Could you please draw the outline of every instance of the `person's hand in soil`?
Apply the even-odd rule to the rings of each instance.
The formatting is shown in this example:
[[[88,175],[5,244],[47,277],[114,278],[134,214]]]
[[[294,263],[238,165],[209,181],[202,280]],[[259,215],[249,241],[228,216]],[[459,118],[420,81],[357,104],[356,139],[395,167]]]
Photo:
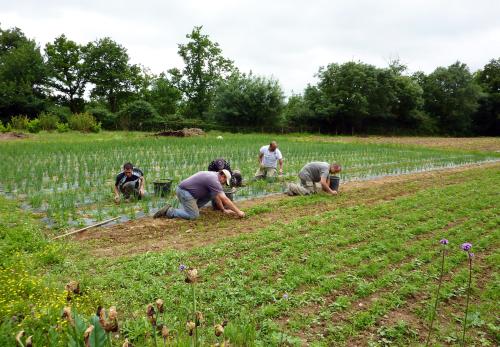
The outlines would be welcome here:
[[[119,204],[120,202],[120,196],[119,195],[115,195],[114,200],[116,204]]]
[[[235,212],[229,209],[224,209],[224,213],[230,215],[235,214]]]
[[[245,213],[242,211],[241,210],[238,214],[238,217],[241,218],[245,217]]]

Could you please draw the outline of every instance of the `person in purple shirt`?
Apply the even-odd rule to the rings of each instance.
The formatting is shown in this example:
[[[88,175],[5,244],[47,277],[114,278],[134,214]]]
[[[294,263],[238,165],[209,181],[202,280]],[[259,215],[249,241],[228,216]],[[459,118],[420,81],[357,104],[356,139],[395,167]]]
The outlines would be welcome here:
[[[154,218],[164,217],[171,218],[180,218],[192,220],[199,218],[199,209],[213,199],[218,209],[228,214],[235,214],[239,217],[243,217],[246,215],[235,206],[233,202],[225,195],[222,184],[230,185],[231,175],[228,170],[223,169],[218,172],[201,171],[182,181],[176,189],[176,195],[183,208],[175,209],[168,204],[154,214]]]

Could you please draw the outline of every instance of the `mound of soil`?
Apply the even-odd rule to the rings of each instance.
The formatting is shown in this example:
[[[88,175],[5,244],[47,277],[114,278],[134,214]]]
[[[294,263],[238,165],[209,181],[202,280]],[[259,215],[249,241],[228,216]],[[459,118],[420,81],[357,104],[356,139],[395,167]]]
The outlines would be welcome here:
[[[205,133],[202,129],[196,128],[185,128],[181,130],[168,130],[161,132],[155,134],[155,136],[164,136],[183,137],[187,137],[204,135]]]
[[[8,133],[0,133],[0,140],[9,140],[26,138],[29,136],[23,133],[14,132],[10,132]]]

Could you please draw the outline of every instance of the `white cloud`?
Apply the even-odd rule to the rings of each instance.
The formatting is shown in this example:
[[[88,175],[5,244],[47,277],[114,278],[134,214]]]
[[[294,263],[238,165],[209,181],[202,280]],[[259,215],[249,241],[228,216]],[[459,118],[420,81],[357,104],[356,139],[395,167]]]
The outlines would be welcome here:
[[[500,57],[500,1],[494,0],[433,0],[409,1],[383,0],[333,1],[319,0],[301,1],[271,0],[237,1],[222,0],[116,1],[65,1],[61,0],[43,1],[12,1],[0,0],[0,23],[3,28],[17,26],[42,45],[63,33],[68,37],[82,44],[107,35],[127,48],[133,63],[139,63],[158,73],[175,66],[181,67],[182,62],[177,53],[177,45],[186,41],[185,36],[196,25],[204,25],[204,32],[214,41],[219,43],[225,56],[233,60],[242,71],[250,71],[278,79],[288,95],[292,91],[301,92],[308,83],[314,83],[314,75],[320,66],[335,62],[342,63],[352,59],[385,67],[390,59],[398,57],[413,71],[422,70],[429,73],[439,66],[447,66],[458,60],[468,64],[472,71],[479,69],[491,59]]]

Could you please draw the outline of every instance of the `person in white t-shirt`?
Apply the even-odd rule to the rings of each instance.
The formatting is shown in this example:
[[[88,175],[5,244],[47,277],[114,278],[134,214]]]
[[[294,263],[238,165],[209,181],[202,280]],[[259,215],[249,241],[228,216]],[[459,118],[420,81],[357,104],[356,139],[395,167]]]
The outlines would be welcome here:
[[[277,145],[276,141],[272,141],[269,145],[262,146],[260,149],[258,158],[259,164],[259,168],[255,174],[256,179],[263,178],[272,177],[276,176],[278,163],[279,163],[279,174],[282,175],[283,173],[283,157]]]

